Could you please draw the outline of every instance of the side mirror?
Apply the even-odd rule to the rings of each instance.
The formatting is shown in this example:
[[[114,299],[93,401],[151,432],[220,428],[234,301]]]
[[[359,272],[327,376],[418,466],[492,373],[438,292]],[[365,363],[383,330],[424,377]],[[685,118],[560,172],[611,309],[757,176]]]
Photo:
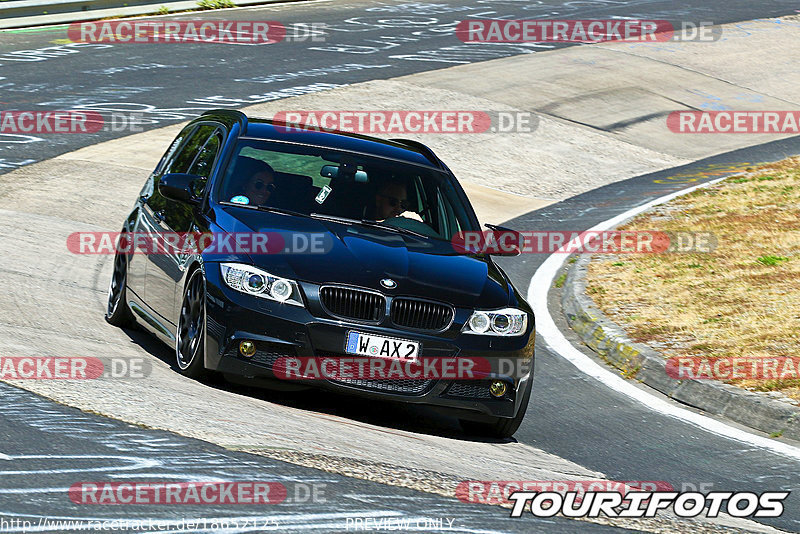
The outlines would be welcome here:
[[[488,253],[492,255],[503,256],[517,256],[521,254],[521,248],[524,239],[521,233],[515,230],[499,226],[488,224],[484,225],[490,229],[494,238],[490,240],[494,243],[494,247],[488,247]]]
[[[162,176],[158,185],[158,192],[165,198],[170,200],[193,204],[199,203],[200,199],[195,193],[195,183],[204,179],[196,175],[177,173],[171,173]]]
[[[452,242],[454,249],[461,254],[486,254],[500,256],[516,256],[520,254],[524,238],[522,234],[514,230],[486,224],[489,230],[483,231],[461,231],[453,237]]]

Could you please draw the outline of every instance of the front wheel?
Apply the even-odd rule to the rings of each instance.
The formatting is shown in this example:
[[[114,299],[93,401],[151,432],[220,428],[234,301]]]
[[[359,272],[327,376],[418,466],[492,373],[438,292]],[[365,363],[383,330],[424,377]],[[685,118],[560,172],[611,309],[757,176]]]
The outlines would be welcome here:
[[[530,399],[533,382],[533,376],[531,376],[526,384],[520,406],[516,415],[511,418],[495,418],[490,422],[478,422],[460,419],[460,423],[464,431],[469,434],[502,439],[506,439],[512,437],[521,424],[525,416]]]
[[[205,377],[207,372],[204,366],[205,312],[205,280],[201,269],[197,269],[191,276],[185,288],[178,323],[176,342],[176,360],[179,372],[187,377],[198,379]]]
[[[117,252],[115,256],[112,276],[109,286],[107,304],[107,310],[105,316],[106,321],[112,325],[119,327],[128,327],[134,325],[134,318],[127,304],[126,294],[127,286],[127,275],[128,259],[127,255]]]

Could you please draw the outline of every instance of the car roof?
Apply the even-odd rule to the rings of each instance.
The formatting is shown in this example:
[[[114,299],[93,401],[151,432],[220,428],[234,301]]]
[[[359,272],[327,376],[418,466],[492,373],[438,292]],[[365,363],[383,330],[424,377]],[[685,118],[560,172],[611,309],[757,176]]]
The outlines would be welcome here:
[[[255,117],[249,117],[239,111],[229,110],[214,110],[202,114],[206,117],[215,114],[225,115],[229,118],[235,118],[242,126],[242,137],[297,143],[360,153],[373,156],[393,159],[443,170],[447,169],[430,148],[416,141],[397,139],[387,140],[349,132],[301,130],[294,128],[288,131],[283,122]]]

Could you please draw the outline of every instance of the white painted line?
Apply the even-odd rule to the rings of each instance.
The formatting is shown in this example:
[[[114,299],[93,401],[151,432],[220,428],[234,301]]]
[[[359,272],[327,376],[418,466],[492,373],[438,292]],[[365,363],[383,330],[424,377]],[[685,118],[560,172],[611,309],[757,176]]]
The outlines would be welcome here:
[[[186,525],[191,522],[199,527],[190,532],[228,533],[312,530],[326,532],[346,530],[347,519],[355,517],[387,522],[383,525],[385,530],[399,530],[398,527],[408,527],[401,530],[431,532],[430,518],[406,514],[395,510],[364,510],[356,509],[348,512],[235,516],[195,517],[180,519],[151,518],[146,516],[129,518],[130,522],[138,521],[145,524],[151,521],[159,526],[158,532],[166,534],[187,532]],[[86,531],[91,524],[113,521],[102,517],[90,517],[46,516],[31,514],[22,514],[11,511],[0,510],[0,516],[26,518],[33,524],[25,525],[21,522],[6,528],[1,532],[10,533],[52,532],[56,526],[59,532],[75,532]],[[501,534],[502,531],[478,529],[453,525],[436,528],[440,531],[457,532],[472,534]],[[209,527],[214,524],[219,526]]]
[[[0,460],[10,460],[13,459],[9,456],[2,453],[0,453]]]
[[[646,406],[651,410],[696,426],[702,429],[739,442],[767,450],[800,461],[800,449],[790,445],[741,430],[707,416],[684,409],[640,389],[608,369],[600,365],[574,347],[564,336],[554,323],[547,306],[547,294],[557,273],[569,255],[559,253],[550,255],[537,270],[533,276],[527,292],[527,297],[532,306],[536,320],[536,329],[548,346],[556,353],[571,363],[582,372],[599,381],[608,387]],[[725,179],[721,178],[664,196],[618,215],[591,228],[587,231],[602,231],[610,229],[627,219],[655,206],[664,203],[702,187],[706,187]],[[569,244],[564,248],[569,251]]]

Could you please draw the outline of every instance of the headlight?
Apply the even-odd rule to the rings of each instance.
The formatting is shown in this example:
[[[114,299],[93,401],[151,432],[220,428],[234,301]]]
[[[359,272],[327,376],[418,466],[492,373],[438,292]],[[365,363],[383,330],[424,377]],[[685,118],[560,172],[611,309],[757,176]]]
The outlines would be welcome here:
[[[303,302],[297,282],[275,276],[265,271],[249,265],[234,263],[220,263],[222,278],[228,287],[240,292],[292,305],[303,306]]]
[[[470,317],[462,329],[463,333],[470,334],[500,336],[518,336],[523,334],[527,328],[528,314],[521,310],[510,308],[493,311],[475,311]]]

